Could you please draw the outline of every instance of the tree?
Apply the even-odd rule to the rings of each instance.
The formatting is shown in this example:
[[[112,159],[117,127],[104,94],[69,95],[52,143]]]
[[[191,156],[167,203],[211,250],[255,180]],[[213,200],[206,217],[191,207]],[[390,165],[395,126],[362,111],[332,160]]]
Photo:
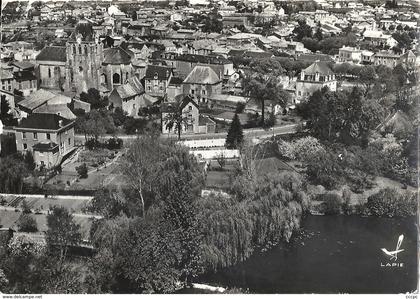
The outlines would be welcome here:
[[[298,41],[300,41],[305,37],[312,37],[312,28],[308,25],[307,25],[306,21],[299,20],[298,22],[298,26],[295,27],[293,31],[293,33],[296,37],[297,42]]]
[[[58,253],[58,258],[57,269],[59,274],[63,269],[64,261],[67,255],[69,247],[79,245],[81,238],[80,229],[80,225],[75,222],[72,215],[63,207],[54,207],[51,213],[47,215],[47,225],[48,229],[46,233],[46,238],[47,244],[53,254]],[[55,250],[56,248],[58,252]]]
[[[18,219],[17,222],[17,226],[19,231],[24,232],[34,232],[38,231],[37,225],[36,221],[31,215],[22,213]]]
[[[0,117],[1,122],[2,120],[3,125],[7,126],[16,125],[16,123],[14,120],[13,115],[9,113],[11,109],[9,103],[4,95],[1,95]]]
[[[235,149],[239,147],[240,147],[243,142],[243,132],[241,124],[238,116],[235,112],[234,118],[232,120],[226,139],[226,145],[225,143],[226,148],[231,149]]]
[[[4,193],[22,193],[23,188],[24,184],[24,179],[28,174],[28,170],[24,162],[17,156],[8,156],[0,159],[0,191]]]
[[[369,214],[376,216],[395,217],[403,217],[412,216],[416,215],[417,207],[417,197],[415,193],[411,192],[405,192],[401,194],[396,190],[391,188],[387,188],[379,190],[379,192],[369,196],[366,205]]]
[[[98,109],[106,107],[108,103],[106,99],[102,99],[98,90],[94,88],[89,88],[87,92],[88,93],[82,92],[80,95],[80,100],[91,104],[91,108],[94,109]]]
[[[245,91],[251,98],[261,105],[261,125],[264,126],[265,124],[265,104],[268,99],[273,103],[278,104],[284,108],[287,106],[289,100],[289,96],[285,93],[274,72],[270,73],[265,73],[259,72],[245,79]]]
[[[188,125],[188,118],[186,113],[182,111],[183,106],[182,108],[183,98],[181,97],[177,99],[176,99],[175,103],[171,106],[171,111],[165,115],[164,119],[163,121],[167,129],[170,131],[173,129],[178,132],[178,140],[182,139],[181,138],[181,133],[182,129]]]
[[[24,157],[24,161],[28,169],[28,170],[33,171],[36,167],[36,166],[33,155],[31,151],[27,151]]]
[[[78,166],[76,166],[76,170],[79,176],[79,177],[83,179],[88,177],[88,169],[86,163],[84,163]]]
[[[151,203],[146,201],[147,192],[152,190],[152,186],[156,179],[156,169],[159,159],[161,159],[162,152],[164,148],[154,136],[144,135],[134,141],[126,155],[126,159],[124,161],[123,168],[127,175],[131,188],[138,194],[139,204],[141,208],[141,212],[140,216],[144,216],[146,212],[146,205]]]
[[[98,140],[100,136],[104,135],[105,133],[110,134],[114,134],[116,129],[114,123],[109,111],[105,110],[93,110],[81,117],[77,118],[76,123],[76,131],[81,132],[85,135],[85,141],[92,138],[96,141]]]
[[[216,160],[218,163],[221,169],[223,170],[223,169],[226,164],[226,157],[225,157],[223,152],[219,153],[221,154],[216,155]]]
[[[372,66],[368,66],[364,67],[360,70],[358,78],[361,85],[362,84],[365,88],[365,90],[364,95],[367,96],[369,92],[370,92],[372,87],[375,83],[377,79],[377,75],[374,67]]]

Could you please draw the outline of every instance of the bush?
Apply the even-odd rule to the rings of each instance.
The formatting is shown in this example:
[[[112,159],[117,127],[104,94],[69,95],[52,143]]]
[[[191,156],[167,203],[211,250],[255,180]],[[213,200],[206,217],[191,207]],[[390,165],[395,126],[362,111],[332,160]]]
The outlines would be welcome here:
[[[76,170],[80,178],[87,178],[88,176],[88,169],[86,163],[81,164],[80,166],[76,167]]]
[[[115,137],[111,138],[105,142],[105,147],[111,150],[121,149],[121,148],[123,144],[123,140],[120,138]]]
[[[17,222],[17,226],[19,231],[24,232],[34,232],[38,231],[37,224],[34,218],[30,215],[22,213],[18,219]]]
[[[327,215],[337,215],[342,213],[343,199],[338,195],[334,193],[326,193],[318,196],[318,200],[320,200],[324,202],[323,207],[324,213]]]
[[[369,197],[366,205],[367,213],[371,215],[378,216],[395,217],[393,216],[401,217],[412,216],[416,215],[417,209],[417,194],[413,192],[405,192],[401,194],[395,189],[388,188],[384,188],[377,193],[372,195]]]

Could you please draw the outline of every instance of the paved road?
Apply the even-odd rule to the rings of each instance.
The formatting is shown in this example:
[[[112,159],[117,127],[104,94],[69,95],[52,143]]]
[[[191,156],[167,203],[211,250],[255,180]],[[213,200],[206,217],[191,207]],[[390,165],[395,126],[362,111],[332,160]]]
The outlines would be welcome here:
[[[75,217],[86,218],[92,219],[91,218],[99,219],[102,219],[103,217],[104,216],[90,214],[74,213],[71,214]],[[2,206],[1,205],[0,210],[9,211],[10,211],[17,212],[15,211],[23,212],[23,210],[22,209],[17,207]],[[49,215],[50,211],[48,210],[39,210],[38,209],[37,214]]]
[[[299,130],[304,123],[297,123],[299,124],[294,124],[282,126],[277,126],[273,128],[267,129],[256,128],[250,129],[244,129],[244,135],[253,138],[262,138],[269,137],[275,135],[281,135],[295,133]],[[181,138],[185,140],[191,140],[223,138],[225,138],[228,132],[220,132],[222,133],[198,134],[182,134]],[[137,135],[118,135],[118,137],[124,140],[133,140],[137,138]],[[84,142],[85,138],[84,135],[76,134],[75,137],[75,141],[80,142]],[[172,138],[176,139],[178,137],[176,135],[172,134],[168,136],[168,134],[162,134],[161,137],[164,138]],[[113,135],[106,135],[101,137],[103,139],[113,138]]]

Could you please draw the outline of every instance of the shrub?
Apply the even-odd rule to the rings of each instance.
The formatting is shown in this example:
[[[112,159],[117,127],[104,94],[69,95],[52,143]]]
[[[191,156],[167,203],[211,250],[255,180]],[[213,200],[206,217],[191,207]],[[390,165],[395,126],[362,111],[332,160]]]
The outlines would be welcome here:
[[[412,192],[405,192],[401,194],[395,189],[387,188],[383,188],[378,193],[374,194],[369,197],[366,205],[367,213],[371,215],[378,216],[395,217],[393,216],[401,217],[412,216],[416,215],[417,207],[417,194]]]
[[[19,231],[26,232],[34,232],[38,231],[36,220],[30,215],[22,213],[18,219],[17,222],[17,226]]]
[[[88,176],[88,169],[86,163],[81,164],[80,166],[76,167],[76,170],[80,178],[87,178]]]
[[[23,200],[22,202],[21,209],[22,207],[22,211],[24,214],[28,214],[32,213],[32,212],[26,200]]]
[[[120,149],[121,148],[123,144],[123,140],[120,138],[114,137],[112,138],[111,138],[105,142],[105,147],[109,149],[110,150]]]
[[[322,200],[324,202],[323,206],[325,215],[337,215],[342,213],[343,200],[338,194],[332,193],[326,193],[321,195],[318,198],[318,200]]]

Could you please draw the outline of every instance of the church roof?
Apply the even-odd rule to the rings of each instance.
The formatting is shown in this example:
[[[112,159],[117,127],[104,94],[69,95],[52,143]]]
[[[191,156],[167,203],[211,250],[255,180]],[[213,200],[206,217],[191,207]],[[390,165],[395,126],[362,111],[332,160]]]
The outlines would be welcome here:
[[[51,61],[66,62],[66,47],[58,46],[45,46],[37,56],[36,59],[38,61]]]
[[[114,48],[110,48],[104,49],[104,59],[103,63],[106,64],[116,65],[123,64],[130,64],[133,56],[133,53],[129,50],[124,50],[123,48],[119,47],[112,47]]]
[[[198,84],[216,84],[220,82],[220,80],[218,76],[213,69],[207,66],[195,66],[193,70],[191,71],[183,82],[185,83]]]

